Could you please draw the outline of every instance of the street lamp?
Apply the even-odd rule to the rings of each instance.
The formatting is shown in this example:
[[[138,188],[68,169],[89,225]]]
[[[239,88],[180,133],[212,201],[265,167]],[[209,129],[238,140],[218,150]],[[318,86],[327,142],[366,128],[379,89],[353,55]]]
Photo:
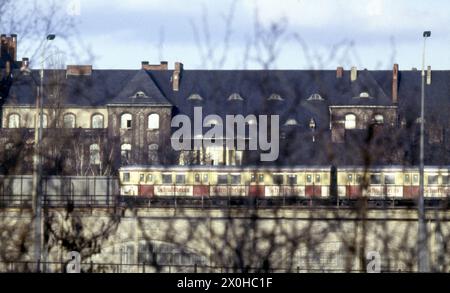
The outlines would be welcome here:
[[[420,188],[418,204],[418,266],[419,272],[429,272],[429,256],[427,238],[427,229],[425,216],[424,199],[424,119],[425,82],[425,57],[426,41],[431,35],[431,31],[425,31],[423,34],[424,43],[423,46],[422,67],[421,86],[421,103],[420,136]]]
[[[41,200],[42,202],[41,193],[41,177],[42,169],[41,146],[43,127],[43,114],[44,80],[44,71],[45,55],[48,43],[56,38],[54,34],[48,34],[44,43],[41,56],[40,82],[37,95],[36,106],[36,113],[40,113],[35,119],[35,146],[33,162],[33,176],[32,201],[34,216],[35,233],[34,238],[34,255],[38,272],[40,270],[42,235],[43,224],[42,219]]]

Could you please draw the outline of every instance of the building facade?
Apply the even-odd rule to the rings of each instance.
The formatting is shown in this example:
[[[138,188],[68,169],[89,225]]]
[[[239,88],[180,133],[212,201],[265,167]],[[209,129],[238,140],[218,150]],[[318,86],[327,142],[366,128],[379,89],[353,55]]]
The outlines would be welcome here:
[[[27,174],[31,172],[37,126],[42,122],[43,134],[41,152],[46,174],[99,175],[116,174],[117,169],[124,165],[184,164],[247,165],[269,164],[276,165],[373,165],[394,164],[411,166],[418,164],[418,133],[420,118],[420,72],[416,70],[400,71],[398,65],[394,65],[392,71],[346,70],[339,66],[336,70],[186,70],[181,63],[176,62],[173,70],[169,70],[167,61],[155,66],[143,61],[139,70],[99,70],[86,65],[70,65],[64,70],[45,69],[42,120],[38,114],[37,102],[39,95],[39,71],[28,68],[29,60],[17,61],[17,39],[15,35],[1,36],[1,62],[2,80],[0,106],[0,135],[1,174]],[[190,151],[175,151],[171,146],[171,137],[176,128],[171,125],[172,118],[182,113],[193,120],[195,110],[200,108],[204,116],[215,117],[205,128],[224,123],[228,114],[246,116],[244,138],[248,143],[251,125],[259,125],[261,115],[277,115],[279,119],[279,144],[279,156],[275,162],[261,162],[259,150],[237,150],[227,147],[225,138],[222,146],[206,147]],[[450,146],[449,132],[450,120],[446,113],[450,110],[450,71],[434,71],[426,70],[426,165],[448,165]],[[192,141],[204,139],[203,135],[190,137]]]

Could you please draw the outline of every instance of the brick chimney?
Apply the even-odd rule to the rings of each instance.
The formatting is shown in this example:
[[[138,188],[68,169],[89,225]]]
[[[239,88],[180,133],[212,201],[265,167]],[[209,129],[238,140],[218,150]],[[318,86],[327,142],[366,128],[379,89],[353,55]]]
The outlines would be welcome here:
[[[356,81],[357,77],[357,67],[352,67],[351,70],[351,77],[350,77],[352,82]]]
[[[176,62],[175,64],[175,68],[173,72],[172,79],[172,85],[173,91],[179,91],[180,85],[180,81],[183,68],[183,64],[179,62]]]
[[[394,64],[393,70],[392,89],[392,102],[396,104],[397,102],[398,104],[398,76],[399,66],[398,64]]]
[[[343,71],[344,71],[343,67],[337,67],[336,76],[337,79],[341,79],[343,76]]]
[[[149,64],[149,62],[147,61],[142,61],[142,65],[141,69],[146,70],[168,70],[168,62],[166,61],[161,61],[160,64]]]
[[[17,57],[17,35],[15,34],[11,34],[10,41],[9,49],[10,51],[10,55],[13,62],[16,61]]]
[[[431,66],[428,66],[427,69],[426,79],[426,83],[427,85],[431,85]]]
[[[90,76],[92,73],[92,65],[67,65],[66,72],[66,77],[69,76]]]

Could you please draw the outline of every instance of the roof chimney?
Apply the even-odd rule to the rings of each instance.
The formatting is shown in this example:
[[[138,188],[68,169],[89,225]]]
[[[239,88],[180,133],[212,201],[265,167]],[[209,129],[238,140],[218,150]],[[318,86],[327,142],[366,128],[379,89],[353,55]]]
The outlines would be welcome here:
[[[398,64],[394,64],[393,71],[392,88],[392,102],[396,104],[397,102],[398,104],[398,74],[399,66]]]
[[[352,67],[351,70],[351,80],[352,82],[356,81],[357,77],[357,67]]]
[[[90,76],[92,73],[92,65],[67,65],[66,72],[66,77],[69,76]]]
[[[427,85],[431,85],[431,66],[428,66],[427,69],[426,81]]]
[[[336,75],[336,79],[337,78],[339,79],[343,77],[343,71],[344,71],[343,67],[337,67]]]
[[[13,62],[16,61],[17,55],[17,35],[15,34],[11,34],[10,41],[10,48],[9,46],[10,51],[10,55]]]
[[[168,62],[166,61],[161,61],[160,64],[149,64],[149,62],[147,61],[142,61],[142,67],[140,67],[144,70],[168,70]]]
[[[8,54],[8,44],[7,39],[5,34],[1,34],[0,39],[0,57],[1,59],[6,58],[7,52]]]
[[[173,72],[172,79],[172,85],[173,91],[179,91],[180,85],[180,81],[183,68],[183,64],[179,62],[175,62],[175,68]]]
[[[26,74],[29,73],[29,58],[22,58],[22,61],[20,70],[21,72]]]

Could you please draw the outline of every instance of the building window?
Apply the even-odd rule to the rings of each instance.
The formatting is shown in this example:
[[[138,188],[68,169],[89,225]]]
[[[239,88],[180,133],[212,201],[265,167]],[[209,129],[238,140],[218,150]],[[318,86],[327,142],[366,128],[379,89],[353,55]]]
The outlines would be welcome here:
[[[297,126],[298,124],[297,120],[295,118],[291,118],[287,120],[284,125],[287,126]]]
[[[92,116],[91,123],[91,127],[94,128],[104,128],[104,119],[102,114],[95,114]]]
[[[311,101],[322,101],[324,100],[320,94],[316,93],[313,94],[306,100]]]
[[[374,120],[376,124],[383,124],[384,122],[384,116],[380,114],[378,114],[374,116]]]
[[[120,128],[123,129],[131,129],[132,127],[132,115],[128,113],[125,113],[121,115],[121,124]]]
[[[123,182],[129,182],[130,180],[130,173],[123,173]]]
[[[201,101],[204,99],[198,94],[193,94],[189,96],[188,99],[188,100],[195,101]]]
[[[356,127],[356,115],[352,114],[348,114],[346,115],[345,116],[345,129],[355,129]]]
[[[150,144],[148,148],[148,157],[149,163],[158,163],[159,161],[158,151],[159,147],[157,144]]]
[[[244,100],[241,95],[237,93],[235,93],[231,94],[228,98],[228,101],[242,101]]]
[[[272,94],[271,94],[267,100],[272,101],[281,101],[285,100],[281,97],[281,95],[274,93]]]
[[[76,126],[76,116],[74,114],[70,113],[63,115],[63,124],[64,128],[75,128]]]
[[[100,163],[100,149],[98,144],[91,144],[89,148],[90,156],[90,164],[93,165],[99,165]]]
[[[122,163],[128,163],[131,157],[131,144],[122,144],[121,149],[121,157]]]
[[[159,129],[159,115],[157,114],[150,114],[148,117],[148,129]]]
[[[8,118],[8,127],[11,128],[19,128],[20,126],[20,118],[19,114],[10,114]]]

